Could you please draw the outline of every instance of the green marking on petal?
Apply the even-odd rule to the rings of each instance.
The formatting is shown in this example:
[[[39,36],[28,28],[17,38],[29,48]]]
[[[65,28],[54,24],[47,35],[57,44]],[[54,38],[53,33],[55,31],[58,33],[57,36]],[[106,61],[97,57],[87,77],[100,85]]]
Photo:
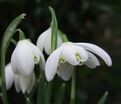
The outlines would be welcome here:
[[[34,55],[33,59],[36,65],[37,63],[38,65],[38,61],[39,61],[37,57],[35,56]]]
[[[80,61],[81,63],[81,57],[79,53],[77,53],[75,54],[77,61]]]
[[[64,56],[61,56],[59,62],[60,63],[65,63],[65,59]]]
[[[84,64],[83,63],[81,60],[81,57],[79,53],[76,53],[75,55],[78,62],[79,60],[80,65]]]

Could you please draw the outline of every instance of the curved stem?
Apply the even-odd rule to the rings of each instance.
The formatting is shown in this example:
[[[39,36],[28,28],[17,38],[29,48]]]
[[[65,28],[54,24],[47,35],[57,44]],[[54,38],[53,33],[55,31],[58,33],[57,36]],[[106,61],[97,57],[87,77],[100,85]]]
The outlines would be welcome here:
[[[3,36],[1,47],[1,51],[0,64],[1,74],[0,72],[1,76],[1,80],[2,94],[3,104],[8,104],[7,95],[6,86],[5,71],[5,62],[6,52],[9,45],[14,34],[15,34],[15,30],[16,28],[19,24],[24,18],[25,14],[21,14],[23,15],[18,16],[8,27],[5,32]]]
[[[73,70],[72,80],[71,85],[71,93],[70,100],[70,104],[75,104],[75,88],[76,84],[75,75],[75,70]]]

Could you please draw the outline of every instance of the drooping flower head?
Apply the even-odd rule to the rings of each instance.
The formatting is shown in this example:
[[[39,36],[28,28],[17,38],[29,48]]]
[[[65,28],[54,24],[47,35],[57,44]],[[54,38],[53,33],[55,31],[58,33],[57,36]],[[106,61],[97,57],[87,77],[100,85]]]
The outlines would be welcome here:
[[[95,54],[102,58],[107,65],[110,66],[112,65],[112,62],[110,57],[104,50],[97,46],[93,44],[87,43],[75,43],[68,42],[64,43],[57,49],[51,54],[47,60],[45,67],[45,72],[46,78],[48,81],[52,80],[56,73],[64,80],[69,80],[69,78],[70,78],[72,74],[73,66],[79,65],[83,65],[84,64],[89,67],[91,68],[95,68],[95,67],[100,65],[100,64],[98,60],[94,54]]]
[[[44,49],[47,54],[50,55],[51,53],[51,38],[52,32],[52,28],[51,27],[49,28],[44,32],[41,34],[40,35],[37,41],[37,48],[38,46],[40,50],[41,49],[42,52],[43,50]],[[62,41],[59,30],[58,32],[57,37],[57,47],[59,47],[62,43]]]
[[[35,64],[38,64],[40,62],[42,70],[43,68],[44,70],[45,61],[44,57],[40,49],[33,44],[28,40],[26,39],[27,40],[23,40],[19,41],[12,55],[11,59],[11,63],[13,71],[15,74],[20,74],[26,76],[28,76],[32,74]]]
[[[11,63],[10,63],[6,65],[5,68],[5,75],[6,85],[6,89],[9,90],[12,86],[14,82],[15,87],[17,92],[22,91],[24,94],[25,92],[29,93],[32,89],[35,83],[36,79],[34,72],[32,72],[32,74],[28,76],[18,75],[20,74],[14,74],[11,66]]]

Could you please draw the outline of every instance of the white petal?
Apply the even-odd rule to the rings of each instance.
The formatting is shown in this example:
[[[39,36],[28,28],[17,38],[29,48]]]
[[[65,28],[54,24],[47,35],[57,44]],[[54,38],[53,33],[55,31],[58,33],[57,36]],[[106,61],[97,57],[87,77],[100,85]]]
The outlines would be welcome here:
[[[47,36],[51,34],[51,28],[50,28],[48,29],[44,32],[41,34],[40,35],[37,41],[37,48],[38,46],[40,50],[41,49],[42,52],[45,44],[46,38],[49,37]]]
[[[20,41],[17,45],[13,53],[15,52],[15,54],[12,54],[12,57],[15,57],[14,62],[12,59],[14,58],[11,58],[12,67],[14,65],[15,65],[17,70],[18,70],[19,73],[26,76],[26,75],[30,75],[32,72],[34,68],[35,63],[34,62],[34,56],[32,51],[29,45],[30,44],[25,43],[27,42],[23,40],[24,41]]]
[[[51,41],[52,31],[50,27],[50,33],[46,39],[44,47],[46,53],[49,55],[51,54]],[[61,36],[60,35],[58,31],[57,38],[57,48],[61,46],[62,42]]]
[[[74,44],[85,48],[85,49],[94,53],[103,59],[105,63],[109,66],[113,65],[112,64],[112,62],[111,58],[106,51],[105,51],[101,48],[93,44],[87,43],[74,43]]]
[[[13,83],[14,78],[14,74],[11,67],[11,66],[10,62],[9,64],[5,66],[5,74],[6,84],[6,88],[7,90],[10,89]]]
[[[62,53],[64,57],[68,62],[69,63],[72,65],[78,65],[79,63],[79,61],[77,61],[76,56],[75,50],[74,49],[72,45],[71,46],[69,42],[69,46],[67,42],[67,45],[64,46]],[[65,44],[66,44],[66,43],[65,42]]]
[[[48,55],[51,54],[51,37],[52,31],[50,27],[50,31],[45,41],[44,48],[45,51]]]
[[[66,63],[61,64],[58,66],[58,70],[57,71],[58,76],[60,76],[63,80],[68,81],[72,75],[73,70],[73,66],[66,62]]]
[[[87,56],[89,56],[87,62],[86,60],[85,65],[89,67],[90,68],[97,68],[95,67],[100,65],[100,64],[98,60],[92,53],[88,52],[89,55]]]
[[[21,88],[19,82],[19,75],[14,75],[14,84],[17,92],[20,92],[21,90]]]
[[[57,49],[53,52],[52,53],[48,58],[45,65],[45,72],[46,78],[48,81],[52,80],[56,73],[59,61],[60,55],[61,55],[62,47],[61,47]]]
[[[31,48],[34,55],[37,59],[35,62],[35,64],[38,64],[40,60],[40,66],[43,71],[45,67],[45,59],[43,54],[41,50],[33,44],[31,43],[29,43]]]
[[[30,92],[33,88],[36,80],[34,72],[33,72],[31,76],[31,81],[29,87],[28,85],[27,93],[31,93]]]
[[[16,60],[16,51],[13,51],[11,58],[11,66],[14,73],[15,74],[19,74],[19,71],[17,70],[16,63],[17,63]]]
[[[32,75],[28,76],[23,76],[19,75],[19,83],[22,91],[24,94],[27,90],[27,89],[31,87],[32,82],[32,78],[33,76]]]

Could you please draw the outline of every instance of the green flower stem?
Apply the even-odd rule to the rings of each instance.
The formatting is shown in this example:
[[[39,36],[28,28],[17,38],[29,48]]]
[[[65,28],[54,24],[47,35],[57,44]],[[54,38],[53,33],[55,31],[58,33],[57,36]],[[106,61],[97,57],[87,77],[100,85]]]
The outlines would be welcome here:
[[[53,86],[53,82],[48,82],[46,91],[47,91],[46,97],[45,100],[45,104],[51,104],[51,98]]]
[[[71,86],[71,93],[70,100],[70,104],[75,104],[75,88],[76,84],[75,75],[76,73],[74,69],[73,71],[72,79]]]
[[[16,28],[21,22],[24,18],[25,14],[23,14],[19,16],[9,25],[4,34],[3,37],[1,45],[1,53],[0,62],[1,76],[1,80],[2,94],[3,104],[8,104],[7,95],[6,87],[5,72],[5,62],[6,52],[9,45],[14,34],[15,34],[15,30]]]

